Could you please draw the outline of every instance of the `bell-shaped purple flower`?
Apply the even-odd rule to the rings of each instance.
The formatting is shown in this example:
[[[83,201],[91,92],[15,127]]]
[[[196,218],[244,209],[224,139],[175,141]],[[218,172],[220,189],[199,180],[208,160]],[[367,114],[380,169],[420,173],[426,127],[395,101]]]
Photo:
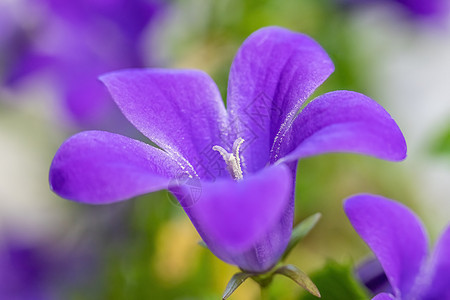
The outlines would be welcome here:
[[[351,197],[344,204],[345,212],[356,231],[372,250],[381,264],[392,288],[392,293],[381,293],[372,298],[377,300],[410,299],[431,300],[435,299],[446,300],[450,299],[450,225],[446,228],[437,242],[432,255],[428,258],[428,243],[425,229],[419,218],[409,209],[400,203],[375,195],[362,194]]]
[[[250,272],[264,272],[273,267],[286,248],[292,231],[294,212],[294,184],[297,161],[301,158],[329,152],[351,152],[365,154],[388,160],[402,160],[406,154],[406,145],[402,133],[388,113],[374,101],[356,92],[336,91],[318,97],[301,110],[305,101],[313,92],[335,69],[325,51],[313,40],[307,36],[277,27],[268,27],[256,31],[241,45],[230,70],[226,110],[217,87],[211,78],[201,71],[152,69],[148,70],[128,70],[111,73],[101,77],[119,107],[130,122],[160,148],[113,133],[94,131],[80,133],[67,140],[56,153],[50,169],[50,183],[53,190],[62,197],[80,202],[99,204],[111,203],[168,187],[175,194],[204,241],[212,252],[221,259]]]

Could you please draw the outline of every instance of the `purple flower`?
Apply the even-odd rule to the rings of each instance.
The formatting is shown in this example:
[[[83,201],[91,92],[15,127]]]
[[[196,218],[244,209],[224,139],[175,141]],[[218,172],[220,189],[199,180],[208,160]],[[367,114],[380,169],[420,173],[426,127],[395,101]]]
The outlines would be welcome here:
[[[101,77],[119,107],[130,122],[160,148],[108,132],[93,131],[77,134],[65,142],[57,152],[50,168],[50,187],[62,197],[80,202],[102,204],[118,201],[169,187],[175,194],[204,241],[212,252],[221,259],[251,272],[264,272],[275,264],[285,249],[292,231],[294,212],[294,184],[297,159],[329,152],[354,152],[396,161],[406,156],[406,145],[402,133],[387,112],[373,100],[356,92],[336,91],[322,95],[301,109],[305,101],[313,92],[334,70],[333,64],[323,49],[308,36],[277,27],[268,27],[256,31],[241,46],[231,66],[226,110],[216,85],[206,73],[194,70],[128,70],[111,73]],[[201,186],[191,184],[194,179]],[[189,189],[195,187],[194,193]]]
[[[374,294],[377,294],[383,292],[391,291],[392,290],[383,268],[380,263],[376,258],[370,258],[365,261],[359,265],[356,269],[356,276],[363,285]]]
[[[136,67],[143,67],[149,62],[145,60],[142,37],[155,15],[159,13],[163,6],[159,0],[113,0],[91,1],[37,0],[39,1],[23,1],[29,8],[24,10],[24,14],[34,16],[32,29],[25,30],[25,26],[16,21],[16,33],[12,35],[8,44],[3,46],[9,51],[5,52],[7,62],[4,79],[6,85],[13,87],[24,78],[39,71],[45,71],[50,75],[55,88],[59,94],[69,117],[79,126],[95,128],[100,127],[111,128],[117,120],[117,115],[121,116],[102,84],[97,79],[100,74],[121,68]]]
[[[48,256],[45,255],[40,247],[33,247],[14,240],[10,240],[0,245],[0,299],[50,299],[50,297],[55,291],[51,289],[51,279],[54,272],[54,263],[50,261]]]
[[[31,40],[26,30],[15,17],[10,6],[4,3],[0,3],[0,73],[2,82],[7,86],[13,86],[17,78],[21,78],[24,74],[31,73],[39,69],[46,64],[44,59],[30,58],[35,56],[30,54],[31,46]]]
[[[448,16],[449,2],[448,0],[395,0],[411,13],[419,17],[437,17],[442,18]]]
[[[432,254],[428,258],[428,243],[425,229],[419,219],[413,212],[403,205],[380,196],[370,195],[356,195],[345,201],[344,208],[346,213],[354,228],[375,254],[382,266],[392,287],[392,293],[380,293],[372,299],[415,299],[430,300],[434,299],[445,300],[450,299],[450,226],[448,226],[438,241]]]
[[[449,14],[450,4],[448,0],[385,0],[381,3],[387,4],[391,3],[396,4],[400,7],[404,9],[410,16],[421,19],[427,18],[436,20],[440,21],[448,19]],[[375,0],[339,0],[337,1],[347,5],[367,4],[370,3],[376,4],[380,2]]]
[[[35,240],[31,241],[22,239],[17,237],[10,232],[6,234],[2,233],[2,238],[0,244],[0,299],[37,300],[64,299],[63,294],[70,288],[82,286],[86,286],[89,281],[93,279],[96,272],[96,260],[93,255],[92,251],[81,247],[71,248],[55,243],[55,240]]]

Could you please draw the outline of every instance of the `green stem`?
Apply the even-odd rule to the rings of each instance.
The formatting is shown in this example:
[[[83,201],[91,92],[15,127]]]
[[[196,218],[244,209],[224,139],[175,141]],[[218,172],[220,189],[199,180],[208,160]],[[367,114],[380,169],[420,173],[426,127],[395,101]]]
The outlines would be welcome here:
[[[269,300],[271,299],[269,290],[269,286],[261,286],[261,300]]]
[[[269,291],[269,287],[272,282],[273,278],[273,272],[269,272],[269,273],[252,276],[252,279],[257,282],[260,287],[261,291],[261,300],[269,300],[271,299]]]

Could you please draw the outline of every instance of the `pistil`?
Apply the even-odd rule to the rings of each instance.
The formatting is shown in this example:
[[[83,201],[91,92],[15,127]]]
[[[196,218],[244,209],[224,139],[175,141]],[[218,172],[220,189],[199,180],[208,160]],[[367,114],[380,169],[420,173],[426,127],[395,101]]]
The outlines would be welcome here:
[[[245,139],[241,138],[237,138],[233,144],[232,151],[232,153],[227,152],[223,147],[219,146],[213,146],[212,149],[219,152],[223,158],[227,166],[227,168],[230,174],[235,180],[239,180],[243,179],[243,175],[242,170],[240,164],[240,160],[239,151],[241,146]]]

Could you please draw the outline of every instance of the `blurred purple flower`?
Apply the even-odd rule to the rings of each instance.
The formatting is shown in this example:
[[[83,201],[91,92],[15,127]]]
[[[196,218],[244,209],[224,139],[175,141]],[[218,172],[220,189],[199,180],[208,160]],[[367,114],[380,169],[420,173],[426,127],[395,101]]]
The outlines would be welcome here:
[[[0,246],[0,299],[49,299],[49,295],[55,291],[49,291],[51,276],[49,270],[54,267],[49,265],[48,257],[42,255],[39,250],[13,242]]]
[[[349,219],[356,231],[372,250],[380,262],[386,274],[392,288],[392,293],[382,293],[372,298],[377,300],[390,299],[415,299],[430,300],[434,299],[445,300],[450,299],[450,225],[445,229],[435,247],[433,254],[428,259],[428,243],[425,229],[417,216],[404,205],[382,197],[373,195],[356,195],[345,201],[344,208]]]
[[[38,0],[24,2],[30,8],[23,13],[27,15],[33,15],[31,28],[25,29],[24,24],[30,21],[24,16],[23,24],[15,22],[15,34],[11,34],[7,44],[2,48],[11,48],[4,55],[7,62],[4,78],[5,85],[13,87],[25,77],[40,71],[46,71],[51,77],[55,87],[64,101],[64,107],[77,125],[87,128],[111,128],[119,115],[123,118],[103,86],[98,80],[99,74],[122,68],[145,66],[149,62],[145,60],[149,53],[144,54],[143,39],[144,33],[163,7],[161,1],[153,0],[111,0],[93,1]]]
[[[80,202],[103,204],[119,201],[168,187],[175,194],[204,241],[215,255],[227,262],[252,272],[264,272],[273,266],[285,250],[291,234],[294,214],[294,185],[297,161],[301,158],[329,152],[351,152],[365,154],[388,160],[402,160],[406,154],[406,144],[400,129],[385,110],[375,102],[362,94],[346,91],[335,91],[318,97],[301,110],[305,101],[313,92],[335,69],[325,50],[308,36],[277,27],[268,27],[256,31],[241,46],[231,67],[228,89],[228,107],[226,111],[216,84],[206,73],[193,70],[128,70],[107,74],[101,78],[121,110],[130,122],[161,149],[112,133],[97,131],[82,132],[67,140],[57,152],[51,166],[49,178],[51,187],[60,196]],[[189,184],[193,180],[198,181],[201,186]],[[189,186],[196,187],[194,194]]]
[[[22,239],[10,236],[3,236],[0,245],[0,299],[29,300],[39,300],[62,299],[66,290],[83,282],[87,283],[94,273],[94,261],[85,249],[77,249],[77,251],[71,251],[47,242],[41,241],[25,241]]]
[[[448,0],[394,0],[397,2],[413,14],[419,17],[436,17],[440,18],[448,16],[449,2]]]
[[[346,5],[379,4],[379,3],[390,4],[388,3],[395,4],[404,9],[410,16],[421,19],[433,19],[438,21],[447,20],[450,12],[450,0],[385,0],[381,1],[373,0],[336,0]]]

